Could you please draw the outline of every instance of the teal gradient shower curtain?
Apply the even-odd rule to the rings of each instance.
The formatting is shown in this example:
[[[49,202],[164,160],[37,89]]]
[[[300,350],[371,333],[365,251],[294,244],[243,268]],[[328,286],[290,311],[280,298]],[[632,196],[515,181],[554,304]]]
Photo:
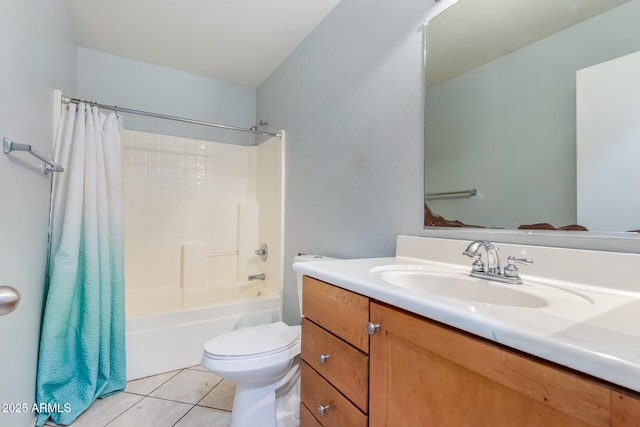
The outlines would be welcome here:
[[[65,166],[65,171],[54,176],[52,190],[49,257],[45,303],[39,353],[36,392],[36,400],[39,410],[36,426],[41,426],[50,418],[57,424],[69,425],[96,399],[124,389],[126,382],[125,362],[124,265],[122,197],[122,183],[119,122],[115,114],[105,115],[94,106],[70,103],[64,110],[58,126],[55,153],[56,161]]]

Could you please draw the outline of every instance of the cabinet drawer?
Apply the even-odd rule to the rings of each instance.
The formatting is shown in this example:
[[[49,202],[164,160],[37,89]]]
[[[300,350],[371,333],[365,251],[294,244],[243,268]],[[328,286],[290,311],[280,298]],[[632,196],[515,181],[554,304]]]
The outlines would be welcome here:
[[[303,280],[303,315],[361,350],[368,354],[369,350],[369,337],[366,331],[366,325],[369,319],[369,302],[368,298],[309,277],[305,276]]]
[[[304,360],[301,364],[301,399],[306,407],[313,411],[322,425],[336,427],[366,427],[368,422],[367,416],[363,413],[338,391],[310,367]],[[323,415],[319,415],[318,410],[319,405],[328,405],[329,407]]]
[[[301,354],[303,359],[322,376],[355,404],[364,412],[368,412],[368,356],[305,318],[302,321],[302,347]],[[329,356],[323,364],[320,360],[320,355]]]
[[[318,421],[307,407],[301,402],[300,405],[300,427],[322,427],[322,424]]]

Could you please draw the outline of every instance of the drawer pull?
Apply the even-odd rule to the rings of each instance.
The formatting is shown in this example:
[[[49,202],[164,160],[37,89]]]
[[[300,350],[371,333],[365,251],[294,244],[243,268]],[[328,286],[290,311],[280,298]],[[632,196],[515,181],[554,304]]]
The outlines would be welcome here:
[[[328,354],[322,354],[322,353],[318,355],[318,360],[320,364],[323,364],[330,359],[330,355]]]
[[[330,408],[330,405],[320,404],[319,404],[317,408],[318,414],[319,416],[323,416],[327,413]]]
[[[369,335],[373,335],[377,332],[378,332],[380,328],[380,324],[378,323],[367,322],[366,328],[367,332]]]

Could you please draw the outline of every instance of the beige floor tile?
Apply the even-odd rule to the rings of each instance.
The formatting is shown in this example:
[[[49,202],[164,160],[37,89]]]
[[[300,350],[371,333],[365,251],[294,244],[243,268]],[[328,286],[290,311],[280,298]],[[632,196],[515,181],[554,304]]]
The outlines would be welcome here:
[[[180,372],[150,394],[150,396],[194,404],[198,402],[222,380],[219,376],[210,372],[205,372],[185,369]]]
[[[200,364],[201,365],[196,365],[188,368],[186,369],[202,371],[206,372],[210,372],[209,370]]]
[[[200,365],[196,365],[183,370],[169,372],[129,382],[125,392],[119,393],[104,399],[99,399],[73,423],[71,427],[171,427],[193,427],[202,426],[229,427],[235,387],[233,382],[225,380],[210,372]],[[55,426],[51,421],[46,425]],[[144,397],[149,393],[154,397]],[[196,402],[199,406],[193,406]]]
[[[98,399],[83,413],[72,424],[73,427],[103,427],[113,420],[119,415],[124,412],[144,398],[142,396],[121,392],[102,399]],[[56,424],[50,421],[45,425],[56,426]]]
[[[230,411],[232,410],[235,392],[235,383],[228,380],[223,380],[198,403],[198,405]]]
[[[143,395],[148,395],[178,373],[181,371],[177,370],[152,376],[139,379],[127,382],[125,391],[131,393]]]
[[[145,397],[131,408],[116,418],[115,420],[108,424],[108,427],[171,427],[191,409],[192,405],[160,399]]]
[[[192,410],[187,413],[174,427],[230,427],[231,413],[229,412],[210,408],[195,406]]]

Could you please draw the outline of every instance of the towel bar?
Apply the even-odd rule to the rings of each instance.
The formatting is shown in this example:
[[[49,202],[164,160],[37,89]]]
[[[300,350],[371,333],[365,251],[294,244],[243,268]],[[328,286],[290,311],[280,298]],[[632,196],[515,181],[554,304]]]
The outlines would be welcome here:
[[[64,172],[64,168],[52,161],[51,161],[40,155],[37,152],[33,151],[31,145],[15,143],[4,136],[3,141],[3,151],[5,155],[13,151],[23,151],[28,153],[35,157],[44,163],[44,173],[59,172]]]
[[[443,192],[425,193],[425,200],[429,199],[446,198],[465,198],[474,196],[478,193],[476,187],[468,190],[451,191]]]

